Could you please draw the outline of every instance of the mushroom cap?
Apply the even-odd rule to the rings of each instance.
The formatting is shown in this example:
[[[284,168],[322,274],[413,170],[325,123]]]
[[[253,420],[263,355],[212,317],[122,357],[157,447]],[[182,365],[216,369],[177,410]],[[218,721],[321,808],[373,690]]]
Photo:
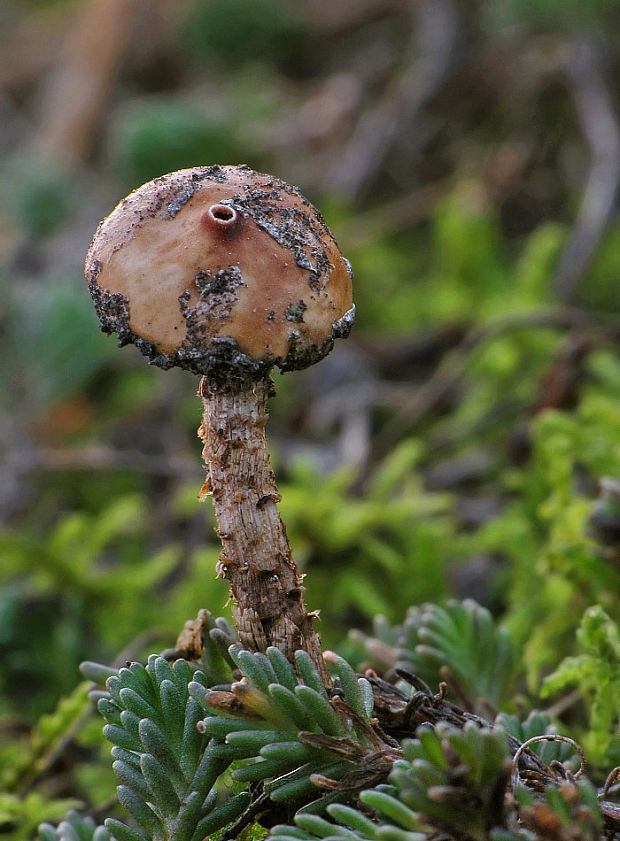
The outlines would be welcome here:
[[[175,365],[219,379],[236,374],[262,374],[274,364],[285,370],[304,367],[328,354],[336,337],[348,335],[354,316],[350,268],[318,211],[295,188],[270,175],[257,173],[245,166],[209,166],[178,171],[150,181],[127,196],[98,227],[86,259],[85,272],[103,332],[118,334],[120,345],[133,341],[152,362],[165,368]]]

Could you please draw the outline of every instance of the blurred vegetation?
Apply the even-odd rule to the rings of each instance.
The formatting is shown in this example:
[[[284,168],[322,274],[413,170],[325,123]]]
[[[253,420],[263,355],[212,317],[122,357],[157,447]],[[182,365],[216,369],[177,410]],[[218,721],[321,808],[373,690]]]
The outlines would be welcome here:
[[[96,224],[128,190],[162,172],[198,164],[244,162],[295,183],[320,207],[354,269],[358,321],[352,338],[313,370],[276,379],[269,433],[293,553],[307,574],[308,606],[320,609],[323,638],[358,664],[382,644],[393,646],[403,630],[418,634],[418,606],[471,597],[500,619],[516,651],[516,665],[498,692],[511,713],[515,692],[540,693],[560,710],[558,723],[584,745],[596,780],[620,759],[617,710],[620,603],[620,227],[616,196],[620,174],[620,131],[615,107],[620,71],[618,2],[442,2],[226,0],[164,2],[7,0],[0,11],[0,441],[0,835],[30,840],[40,820],[58,821],[72,805],[93,809],[114,793],[108,753],[77,677],[81,659],[120,664],[170,646],[184,623],[202,607],[226,614],[227,591],[214,574],[219,551],[211,509],[195,500],[202,480],[195,381],[183,372],[147,369],[134,348],[119,352],[99,331],[80,269]]]

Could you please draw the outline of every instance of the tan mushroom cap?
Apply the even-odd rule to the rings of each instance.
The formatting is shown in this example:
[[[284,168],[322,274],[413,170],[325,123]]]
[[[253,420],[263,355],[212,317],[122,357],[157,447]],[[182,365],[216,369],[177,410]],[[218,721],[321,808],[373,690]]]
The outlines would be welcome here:
[[[294,188],[269,175],[259,174],[245,167],[215,166],[184,170],[157,178],[134,191],[100,224],[86,258],[86,276],[104,332],[117,332],[122,343],[133,341],[159,365],[176,365],[208,373],[210,355],[226,340],[250,359],[287,368],[301,367],[329,352],[335,336],[347,334],[353,315],[351,272],[319,212]]]

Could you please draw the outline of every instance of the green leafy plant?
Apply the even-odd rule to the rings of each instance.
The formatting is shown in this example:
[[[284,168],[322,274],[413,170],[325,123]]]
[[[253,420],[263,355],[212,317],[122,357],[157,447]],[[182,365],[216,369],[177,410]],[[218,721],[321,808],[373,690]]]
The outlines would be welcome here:
[[[331,651],[325,654],[334,682],[328,689],[308,653],[300,650],[292,664],[273,646],[265,654],[243,650],[234,639],[234,628],[204,612],[179,640],[201,640],[191,662],[152,656],[146,665],[135,663],[116,671],[90,662],[83,665],[84,674],[106,689],[94,688],[90,692],[105,720],[104,735],[112,744],[113,768],[120,782],[117,798],[131,819],[107,818],[103,830],[71,813],[56,831],[46,824],[40,831],[42,841],[71,839],[71,826],[81,839],[99,841],[109,836],[120,841],[196,841],[219,831],[222,838],[259,837],[270,827],[269,837],[279,841],[291,839],[340,838],[383,841],[425,841],[439,832],[453,841],[567,841],[602,838],[602,812],[613,822],[614,806],[599,805],[595,789],[575,765],[575,743],[557,734],[556,725],[547,713],[533,712],[525,718],[503,712],[493,724],[447,700],[442,691],[434,695],[421,678],[400,667],[397,673],[410,682],[390,683],[370,671],[366,677],[356,674],[346,660]],[[433,627],[437,638],[447,640],[459,620],[465,652],[473,639],[499,640],[504,635],[488,615],[480,622],[480,607],[469,603],[424,608],[434,621],[416,627]],[[587,629],[596,641],[595,654],[615,642],[615,631],[594,611]],[[442,672],[442,657],[423,659],[424,645],[414,649],[429,680],[436,683]],[[446,647],[446,661],[459,656]],[[284,813],[287,823],[276,823]]]
[[[420,442],[407,439],[386,457],[370,483],[363,499],[347,492],[351,482],[351,470],[344,469],[320,478],[310,464],[298,461],[292,468],[290,479],[283,487],[282,509],[291,538],[297,547],[299,556],[313,571],[308,591],[319,599],[322,592],[332,591],[332,603],[337,610],[330,611],[330,623],[338,628],[338,617],[348,611],[360,613],[369,620],[380,612],[394,621],[397,617],[389,580],[398,576],[402,589],[397,602],[404,608],[414,598],[428,600],[437,599],[446,589],[445,558],[449,550],[446,539],[452,532],[454,518],[452,501],[447,494],[424,492],[418,466],[422,455]],[[335,582],[332,567],[322,560],[326,558],[341,558]],[[313,493],[319,481],[321,485],[321,494]]]
[[[39,825],[39,836],[42,841],[110,841],[111,837],[109,832],[102,826],[97,826],[92,818],[80,816],[78,812],[71,810],[67,814],[65,819],[56,828],[47,823]]]
[[[209,752],[230,760],[255,758],[255,762],[232,771],[233,779],[240,782],[263,781],[265,791],[273,802],[294,802],[317,793],[317,786],[347,791],[359,788],[361,780],[383,775],[390,762],[390,748],[371,727],[373,696],[368,680],[357,677],[345,660],[332,654],[329,659],[338,673],[339,695],[330,698],[312,660],[303,650],[296,653],[297,673],[277,649],[269,647],[267,656],[232,647],[230,653],[239,669],[252,685],[235,684],[228,699],[203,694],[198,686],[191,687],[206,708],[214,707],[221,715],[205,718],[201,728],[214,739]],[[245,714],[246,719],[222,718],[222,713],[232,709]]]
[[[410,609],[402,626],[391,628],[380,617],[375,623],[376,636],[370,638],[358,633],[352,636],[361,645],[373,664],[408,672],[431,684],[443,679],[461,703],[471,710],[477,709],[481,706],[487,710],[497,708],[510,697],[510,690],[516,674],[517,663],[513,645],[506,629],[497,626],[488,610],[470,600],[459,602],[452,600],[444,608],[432,603]]]
[[[188,691],[188,682],[204,680],[200,673],[193,673],[186,661],[177,660],[172,667],[164,658],[151,657],[146,667],[136,663],[107,678],[107,693],[98,699],[98,707],[107,722],[103,733],[113,744],[114,769],[121,782],[118,788],[118,798],[139,826],[133,829],[112,818],[106,821],[106,828],[120,841],[142,841],[146,839],[199,839],[229,823],[249,803],[248,795],[240,795],[217,807],[216,781],[229,764],[226,759],[206,750],[206,738],[197,726],[200,719],[201,708]],[[87,671],[94,676],[103,677],[106,673],[91,666]]]
[[[536,710],[532,710],[525,719],[513,714],[500,713],[494,722],[501,727],[509,734],[521,742],[527,742],[531,739],[530,750],[538,756],[546,765],[556,762],[566,763],[567,767],[572,767],[571,759],[576,759],[574,747],[565,741],[551,738],[538,739],[538,737],[545,736],[552,737],[558,733],[557,725],[547,713]]]
[[[576,477],[582,470],[594,476],[616,475],[620,470],[617,440],[618,407],[611,395],[592,389],[587,391],[575,412],[546,411],[537,418],[533,427],[531,457],[524,471],[509,472],[507,482],[514,496],[501,515],[483,526],[476,534],[476,541],[488,551],[497,552],[511,561],[505,581],[508,604],[506,625],[513,639],[525,648],[525,662],[531,687],[538,683],[542,671],[555,665],[559,651],[568,652],[580,616],[591,605],[599,604],[613,615],[619,579],[618,567],[610,561],[607,550],[595,541],[589,525],[594,503],[592,497],[575,490]],[[609,389],[614,380],[616,364],[603,353],[596,360],[596,371],[604,372]]]
[[[564,412],[551,412],[540,418],[533,430],[533,456],[525,475],[515,471],[505,479],[520,492],[503,513],[474,536],[486,546],[523,560],[523,567],[510,568],[509,611],[500,623],[472,600],[411,608],[400,626],[378,617],[370,634],[356,634],[346,648],[356,664],[364,660],[375,672],[359,676],[342,660],[328,655],[336,674],[335,690],[327,692],[303,658],[290,664],[272,651],[265,655],[240,650],[232,627],[222,620],[206,620],[199,660],[180,667],[185,685],[176,717],[176,741],[167,734],[158,678],[150,676],[138,699],[129,692],[134,673],[155,675],[155,660],[122,671],[99,702],[114,742],[115,769],[121,776],[121,797],[131,817],[112,817],[107,825],[115,838],[182,837],[177,820],[185,797],[166,781],[176,766],[161,765],[161,756],[178,758],[184,750],[177,734],[197,725],[199,752],[217,762],[220,773],[193,779],[206,793],[185,837],[207,829],[231,838],[238,835],[312,839],[320,837],[421,841],[440,830],[450,839],[488,838],[494,841],[531,841],[537,839],[605,838],[600,814],[613,823],[614,806],[598,803],[583,775],[575,782],[575,748],[552,737],[566,728],[547,714],[528,711],[539,703],[537,675],[545,662],[559,663],[560,651],[521,658],[518,649],[542,638],[535,623],[528,629],[516,611],[517,599],[527,596],[527,616],[534,616],[545,604],[550,617],[561,615],[577,596],[586,603],[599,595],[608,608],[616,572],[609,559],[608,544],[598,544],[589,524],[601,505],[575,493],[566,461],[575,464],[578,456],[596,473],[611,464],[603,455],[613,444],[613,406],[598,395],[590,410],[584,401],[581,427]],[[562,665],[545,685],[547,694],[575,686],[592,711],[590,725],[577,733],[598,780],[616,760],[612,710],[614,663],[617,628],[601,608],[591,608],[584,617],[578,643],[582,651]],[[151,721],[169,743],[158,760],[159,779],[144,756],[154,756],[152,743],[141,740],[140,717]],[[388,494],[399,488],[402,463],[396,458],[377,487]],[[553,630],[564,654],[571,651],[570,631],[575,621],[568,614],[561,636]],[[529,676],[530,696],[522,696],[515,715],[514,689],[524,689],[523,678]],[[603,354],[596,363],[613,380],[616,365]],[[372,512],[359,508],[358,526],[373,525]],[[585,664],[600,691],[578,678]],[[516,778],[514,753],[525,744]],[[343,483],[329,497],[333,503],[347,488]],[[433,691],[444,681],[448,695]],[[327,510],[332,519],[338,536],[337,514]],[[349,531],[347,541],[359,541],[359,535]],[[475,539],[464,537],[462,551]]]
[[[213,831],[211,841],[265,837],[466,841],[473,834],[500,841],[613,839],[618,821],[618,639],[620,571],[619,328],[620,227],[613,203],[617,45],[617,0],[509,0],[462,4],[241,0],[159,4],[157,14],[101,18],[105,4],[8,0],[2,36],[3,193],[0,224],[0,773],[0,836],[31,841],[39,821],[44,841],[86,841]],[[187,616],[203,604],[224,610],[228,557],[218,558],[213,516],[197,507],[196,412],[179,372],[139,371],[131,350],[113,363],[113,344],[97,333],[79,274],[88,215],[107,206],[119,180],[132,186],[163,171],[216,159],[275,165],[318,197],[356,274],[357,343],[296,386],[278,382],[271,445],[299,579],[286,596],[303,593],[324,642],[347,659],[330,654],[321,686],[290,650],[285,665],[241,627],[204,615],[167,651]],[[100,718],[77,679],[77,663],[88,656],[115,668],[87,667],[114,746],[115,780]],[[214,783],[199,771],[205,755],[220,756],[224,770]],[[563,288],[560,268],[572,254],[582,258],[571,288]],[[207,795],[182,827],[176,820],[203,785]],[[247,521],[278,497],[263,494]],[[353,451],[355,465],[331,472]],[[94,32],[102,49],[88,61]],[[179,204],[162,204],[157,212],[176,214]],[[98,822],[114,820],[118,838]],[[93,108],[78,108],[81,89]]]
[[[230,118],[225,115],[205,114],[203,110],[191,104],[162,99],[131,108],[123,117],[115,128],[113,143],[118,170],[126,182],[132,186],[139,185],[163,172],[194,166],[205,160],[234,160],[244,157],[232,130]]]
[[[374,841],[421,841],[435,836],[436,829],[443,833],[441,837],[463,839],[492,839],[496,841],[531,841],[535,839],[598,839],[602,824],[602,819],[594,788],[589,781],[565,782],[545,788],[543,798],[536,798],[524,785],[517,788],[513,800],[504,798],[511,766],[506,735],[502,729],[484,729],[470,722],[460,729],[445,723],[419,728],[417,738],[403,743],[404,757],[395,762],[387,784],[362,792],[359,799],[374,815],[373,821],[358,810],[341,805],[328,805],[327,811],[337,824],[315,815],[297,814],[294,826],[275,826],[270,837],[281,841],[347,838]]]
[[[516,797],[519,804],[519,812],[521,824],[533,833],[534,838],[556,838],[562,841],[596,841],[600,836],[603,822],[596,791],[588,779],[580,779],[576,781],[567,781],[555,786],[545,787],[543,803],[535,804],[530,792],[523,787],[517,789]],[[525,838],[529,837],[526,831]]]
[[[490,829],[503,822],[503,793],[510,767],[506,737],[502,730],[481,728],[472,722],[467,722],[462,729],[441,722],[433,728],[419,727],[417,733],[417,738],[403,743],[404,759],[395,763],[389,779],[397,791],[398,799],[426,820],[457,834],[461,831],[473,838],[484,838]]]
[[[53,713],[42,716],[27,738],[8,742],[0,737],[0,826],[11,827],[16,841],[30,841],[39,823],[44,820],[57,820],[63,817],[69,808],[81,806],[81,799],[38,790],[34,786],[37,780],[46,774],[62,754],[67,742],[80,732],[92,712],[88,696],[89,683],[83,682],[77,686],[71,694],[61,699]]]
[[[117,652],[149,628],[159,636],[167,626],[171,635],[182,622],[190,584],[184,577],[171,586],[167,583],[182,563],[192,570],[204,570],[204,590],[223,591],[212,572],[218,553],[215,547],[202,546],[187,555],[180,544],[171,543],[147,555],[148,535],[145,498],[132,493],[116,496],[97,513],[73,512],[64,517],[43,536],[34,531],[26,534],[0,528],[0,550],[4,559],[0,579],[9,582],[19,569],[22,579],[14,588],[5,590],[0,598],[0,650],[3,654],[7,678],[34,686],[51,680],[54,674],[67,675],[56,687],[67,693],[75,682],[71,674],[85,657],[96,654],[86,641],[93,636],[103,642],[107,652]],[[22,613],[28,613],[30,633],[38,640],[28,657],[24,657],[21,642],[23,638]],[[108,612],[112,603],[126,606],[127,618],[122,624],[109,624]],[[40,712],[37,692],[23,697],[23,709]],[[148,598],[155,590],[164,590],[166,594],[165,605]],[[132,617],[131,606],[140,604],[139,614]],[[108,563],[105,559],[114,552],[114,563]]]
[[[582,737],[585,746],[594,761],[610,761],[616,764],[620,762],[620,631],[617,624],[598,606],[593,606],[585,612],[577,633],[577,642],[580,653],[575,656],[565,658],[559,665],[557,669],[545,678],[542,689],[543,696],[547,697],[571,686],[578,686],[582,698],[588,703],[589,717],[588,727]]]

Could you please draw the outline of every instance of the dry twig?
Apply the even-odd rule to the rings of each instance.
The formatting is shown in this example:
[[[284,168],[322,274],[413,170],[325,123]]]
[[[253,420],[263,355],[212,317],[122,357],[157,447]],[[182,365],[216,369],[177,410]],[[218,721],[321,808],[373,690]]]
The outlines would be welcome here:
[[[437,90],[451,67],[458,30],[456,7],[448,0],[412,0],[413,35],[410,50],[411,58],[380,100],[363,113],[351,138],[329,171],[327,180],[330,185],[336,185],[340,193],[354,200],[371,183],[383,165],[396,139],[406,131],[411,132],[422,109]]]
[[[553,284],[554,293],[562,303],[571,303],[574,299],[581,279],[599,243],[613,212],[620,176],[620,130],[614,111],[613,101],[602,74],[598,56],[592,43],[581,38],[573,42],[567,56],[564,69],[574,100],[581,127],[591,153],[591,164],[577,221],[559,262]]]

